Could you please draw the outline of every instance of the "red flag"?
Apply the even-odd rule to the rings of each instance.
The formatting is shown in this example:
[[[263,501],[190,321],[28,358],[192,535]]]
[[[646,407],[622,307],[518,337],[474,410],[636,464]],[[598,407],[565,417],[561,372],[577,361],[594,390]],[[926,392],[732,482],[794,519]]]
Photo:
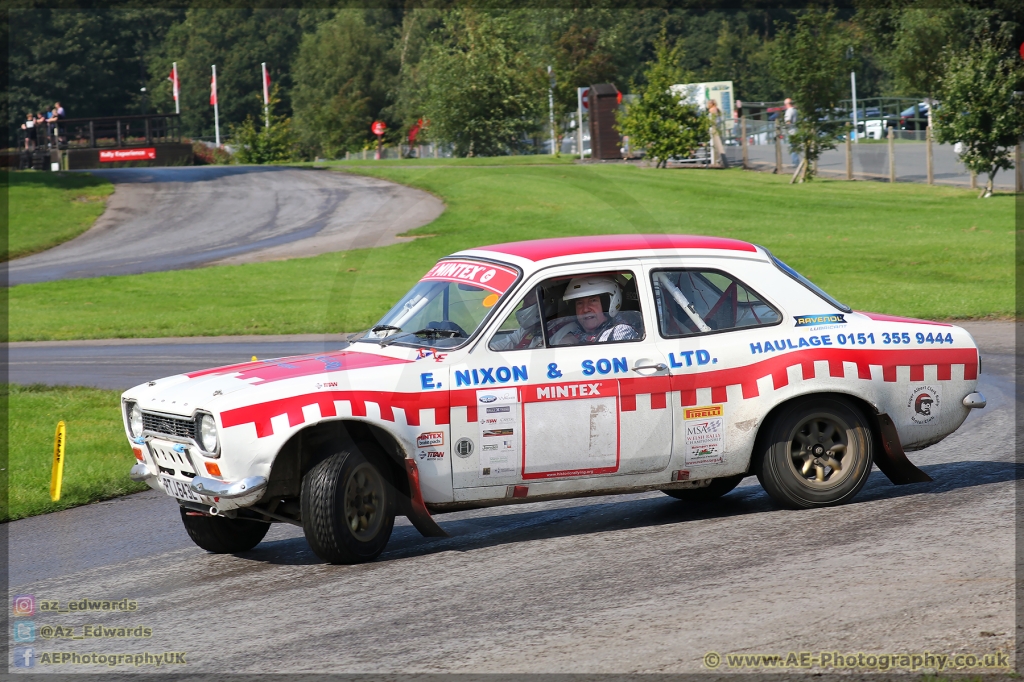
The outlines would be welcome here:
[[[179,97],[179,86],[176,69],[172,67],[168,80],[170,80],[172,84],[173,97],[176,102]]]
[[[211,77],[211,86],[210,105],[215,106],[217,105],[217,90],[216,77],[215,75]]]
[[[423,126],[423,121],[421,117],[414,125],[410,130],[408,138],[410,144],[414,144],[417,136],[419,132]]]
[[[269,95],[271,83],[270,75],[265,63],[263,64],[264,88],[264,99],[265,105],[269,105]]]

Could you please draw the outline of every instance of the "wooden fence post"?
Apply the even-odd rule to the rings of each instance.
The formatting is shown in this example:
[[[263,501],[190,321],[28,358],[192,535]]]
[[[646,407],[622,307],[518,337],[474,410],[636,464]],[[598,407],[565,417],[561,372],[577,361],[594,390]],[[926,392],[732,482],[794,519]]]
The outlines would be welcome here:
[[[777,174],[781,174],[782,170],[782,159],[781,140],[780,136],[781,132],[778,116],[775,121],[774,138],[775,136],[775,155],[776,167],[774,172]]]
[[[895,140],[894,129],[891,125],[888,129],[888,134],[887,136],[888,140],[889,162],[889,183],[896,183],[895,149],[894,140]]]
[[[1024,193],[1024,168],[1022,168],[1022,146],[1024,146],[1024,137],[1021,137],[1018,141],[1015,152],[1015,172],[1016,178],[1015,189],[1017,193]]]
[[[851,131],[851,125],[848,123],[846,127],[847,132],[845,141],[846,161],[846,180],[853,180],[853,165],[852,154]]]
[[[742,156],[742,165],[743,169],[747,169],[749,164],[748,151],[747,128],[747,123],[746,118],[741,116],[740,122],[741,124],[741,134]]]
[[[927,185],[934,185],[933,162],[932,133],[931,126],[926,126],[926,153],[927,175]]]

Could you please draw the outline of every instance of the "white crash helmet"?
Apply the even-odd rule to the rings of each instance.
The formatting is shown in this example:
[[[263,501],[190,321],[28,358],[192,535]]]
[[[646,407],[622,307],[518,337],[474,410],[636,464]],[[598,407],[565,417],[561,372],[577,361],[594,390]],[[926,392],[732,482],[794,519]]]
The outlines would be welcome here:
[[[587,275],[570,279],[563,296],[563,301],[571,301],[576,299],[599,295],[605,295],[609,296],[607,314],[613,318],[621,311],[623,298],[621,287],[612,276]]]

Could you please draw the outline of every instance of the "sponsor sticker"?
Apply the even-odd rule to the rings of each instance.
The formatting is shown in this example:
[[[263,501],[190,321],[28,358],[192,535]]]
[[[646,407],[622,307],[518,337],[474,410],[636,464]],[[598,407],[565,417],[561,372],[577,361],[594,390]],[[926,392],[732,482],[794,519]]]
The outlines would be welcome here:
[[[422,449],[418,451],[418,456],[420,460],[443,460],[445,455],[444,451],[440,450],[434,450]]]
[[[518,402],[518,389],[512,387],[507,388],[499,388],[488,390],[477,390],[477,400],[479,405],[498,405]]]
[[[103,150],[99,152],[99,158],[100,162],[111,162],[141,160],[156,160],[156,148],[133,148],[131,149],[125,149]]]
[[[796,327],[811,327],[825,325],[838,325],[847,323],[844,314],[829,313],[831,314],[803,315],[798,315],[794,316]]]
[[[464,459],[470,457],[474,450],[474,445],[472,440],[468,438],[460,438],[454,445],[454,451],[457,456]]]
[[[910,411],[910,418],[913,423],[921,425],[932,422],[938,415],[940,410],[940,399],[938,390],[934,387],[925,385],[918,388],[913,391],[907,404]]]
[[[492,264],[473,261],[453,260],[445,260],[438,263],[423,277],[421,281],[446,281],[470,284],[480,288],[485,289],[500,295],[505,293],[518,277],[518,273],[513,269]]]
[[[501,416],[497,417],[486,417],[479,420],[481,427],[493,428],[499,425],[513,425],[517,423],[517,419],[512,416]]]
[[[418,435],[416,441],[416,448],[427,448],[433,446],[444,445],[444,432],[426,432]]]
[[[486,414],[505,413],[509,413],[512,407],[505,405],[507,406],[487,407],[486,410]]]
[[[723,405],[684,408],[684,426],[685,440],[684,463],[690,465],[716,464],[724,462],[725,429]]]

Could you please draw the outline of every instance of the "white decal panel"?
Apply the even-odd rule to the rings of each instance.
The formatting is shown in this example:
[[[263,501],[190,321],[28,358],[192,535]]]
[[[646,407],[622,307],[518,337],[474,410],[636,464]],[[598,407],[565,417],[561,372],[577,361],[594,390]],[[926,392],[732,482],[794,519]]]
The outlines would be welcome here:
[[[713,405],[704,407],[684,408],[685,445],[684,462],[687,466],[697,466],[707,464],[720,464],[724,462],[725,440],[725,423],[723,405]]]
[[[477,390],[477,410],[479,425],[479,477],[486,479],[514,476],[518,473],[520,432],[517,412],[518,388],[499,388],[494,390]]]

